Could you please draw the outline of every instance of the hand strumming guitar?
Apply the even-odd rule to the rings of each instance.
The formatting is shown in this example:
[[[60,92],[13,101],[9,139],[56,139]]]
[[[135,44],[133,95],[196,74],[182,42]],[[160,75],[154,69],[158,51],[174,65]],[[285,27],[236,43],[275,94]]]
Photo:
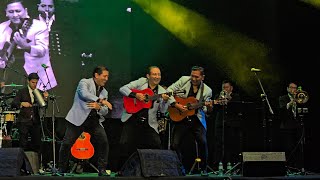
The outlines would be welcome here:
[[[138,99],[140,101],[144,101],[145,99],[145,95],[141,93],[136,93],[136,96],[135,94],[136,99]]]
[[[14,35],[13,39],[16,43],[21,49],[29,50],[31,49],[31,45],[29,44],[30,40],[29,40],[25,37],[22,36],[19,32],[15,32]]]
[[[177,103],[176,102],[174,106],[180,111],[183,112],[188,111],[188,110],[187,106]]]

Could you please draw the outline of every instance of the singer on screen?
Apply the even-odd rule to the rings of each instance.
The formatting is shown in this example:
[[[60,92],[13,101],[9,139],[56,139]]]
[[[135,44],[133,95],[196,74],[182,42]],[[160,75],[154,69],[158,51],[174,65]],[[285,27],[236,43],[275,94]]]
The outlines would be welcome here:
[[[49,34],[47,25],[39,20],[30,18],[22,0],[9,0],[5,8],[6,16],[8,20],[0,24],[0,53],[0,68],[5,68],[16,62],[24,62],[23,66],[25,73],[29,74],[35,72],[37,72],[40,78],[37,87],[41,90],[48,90],[56,86],[57,82],[51,66],[48,44],[49,46]],[[49,68],[44,69],[41,65],[43,64],[47,65]]]

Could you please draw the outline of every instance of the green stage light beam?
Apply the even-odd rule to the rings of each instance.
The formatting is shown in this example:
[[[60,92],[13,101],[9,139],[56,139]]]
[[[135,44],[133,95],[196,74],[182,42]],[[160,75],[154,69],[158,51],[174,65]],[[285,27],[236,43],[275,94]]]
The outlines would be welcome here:
[[[301,1],[311,5],[315,7],[320,9],[320,0],[301,0]]]
[[[195,49],[201,53],[204,57],[208,59],[210,64],[212,63],[228,75],[228,76],[249,93],[256,92],[257,83],[254,78],[254,76],[250,70],[253,67],[263,69],[267,73],[261,73],[261,78],[270,85],[277,83],[279,79],[278,73],[280,72],[268,59],[268,55],[271,50],[263,44],[240,33],[234,32],[220,24],[213,23],[200,14],[168,0],[132,0],[137,4],[148,14],[160,24],[178,38],[185,44],[191,48]]]

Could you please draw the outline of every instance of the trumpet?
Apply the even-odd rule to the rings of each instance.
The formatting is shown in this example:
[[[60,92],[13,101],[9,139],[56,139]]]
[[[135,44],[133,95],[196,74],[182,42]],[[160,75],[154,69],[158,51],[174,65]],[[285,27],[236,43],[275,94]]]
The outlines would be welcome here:
[[[297,91],[294,96],[294,98],[295,102],[299,104],[303,104],[307,102],[309,100],[309,96],[307,92],[301,89],[303,88],[300,86],[299,86]]]
[[[222,90],[219,95],[218,99],[216,100],[215,104],[226,105],[227,105],[228,101],[230,101],[232,97],[231,97],[230,93],[226,92],[228,91]]]

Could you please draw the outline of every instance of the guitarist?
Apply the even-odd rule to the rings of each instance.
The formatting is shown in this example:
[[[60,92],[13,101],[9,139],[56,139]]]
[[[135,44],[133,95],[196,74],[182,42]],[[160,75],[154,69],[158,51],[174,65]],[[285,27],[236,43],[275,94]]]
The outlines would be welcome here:
[[[205,103],[205,105],[197,109],[195,115],[190,116],[185,118],[179,122],[175,122],[173,132],[171,149],[176,151],[180,158],[181,162],[183,162],[181,158],[181,151],[180,147],[183,140],[187,131],[191,131],[193,134],[198,144],[199,154],[199,158],[201,158],[200,166],[201,170],[201,175],[207,176],[207,161],[208,151],[206,135],[206,112],[212,108],[211,103]],[[208,101],[212,96],[212,89],[203,82],[205,76],[203,67],[193,66],[191,70],[191,76],[183,76],[177,81],[168,87],[168,91],[183,90],[187,92],[181,97],[184,98],[191,97],[195,97],[200,102],[204,101]],[[171,105],[183,112],[188,110],[188,108],[181,104],[174,102]]]
[[[45,23],[38,20],[29,18],[27,10],[22,0],[8,0],[5,11],[8,18],[8,20],[0,24],[0,68],[4,68],[15,60],[16,60],[18,64],[23,63],[23,67],[26,74],[37,72],[40,78],[38,85],[42,82],[46,81],[47,77],[42,64],[44,64],[49,67],[47,70],[50,81],[50,85],[45,89],[48,90],[56,86],[57,84],[53,75],[52,74],[52,69],[48,66],[51,66],[48,56],[49,33],[47,27]],[[6,48],[9,42],[11,49],[15,49],[9,53]],[[44,88],[37,86],[40,90],[44,90]],[[21,79],[17,80],[11,81],[22,81]],[[23,57],[23,61],[19,59]],[[22,26],[26,24],[26,27]]]
[[[142,77],[125,85],[120,88],[120,93],[125,96],[135,98],[139,101],[144,101],[146,97],[143,93],[136,93],[132,92],[132,89],[145,90],[143,89],[150,88],[154,94],[162,94],[161,98],[152,102],[152,106],[149,110],[145,108],[133,114],[126,113],[125,109],[122,115],[121,120],[123,123],[123,128],[121,136],[120,143],[123,148],[124,152],[121,152],[119,165],[123,164],[128,157],[138,149],[144,149],[148,148],[153,149],[161,149],[161,142],[158,130],[157,113],[159,109],[162,113],[166,112],[169,104],[168,100],[169,96],[161,93],[166,93],[166,91],[163,87],[159,85],[161,78],[161,72],[159,68],[155,66],[150,66],[147,71],[146,78]]]

